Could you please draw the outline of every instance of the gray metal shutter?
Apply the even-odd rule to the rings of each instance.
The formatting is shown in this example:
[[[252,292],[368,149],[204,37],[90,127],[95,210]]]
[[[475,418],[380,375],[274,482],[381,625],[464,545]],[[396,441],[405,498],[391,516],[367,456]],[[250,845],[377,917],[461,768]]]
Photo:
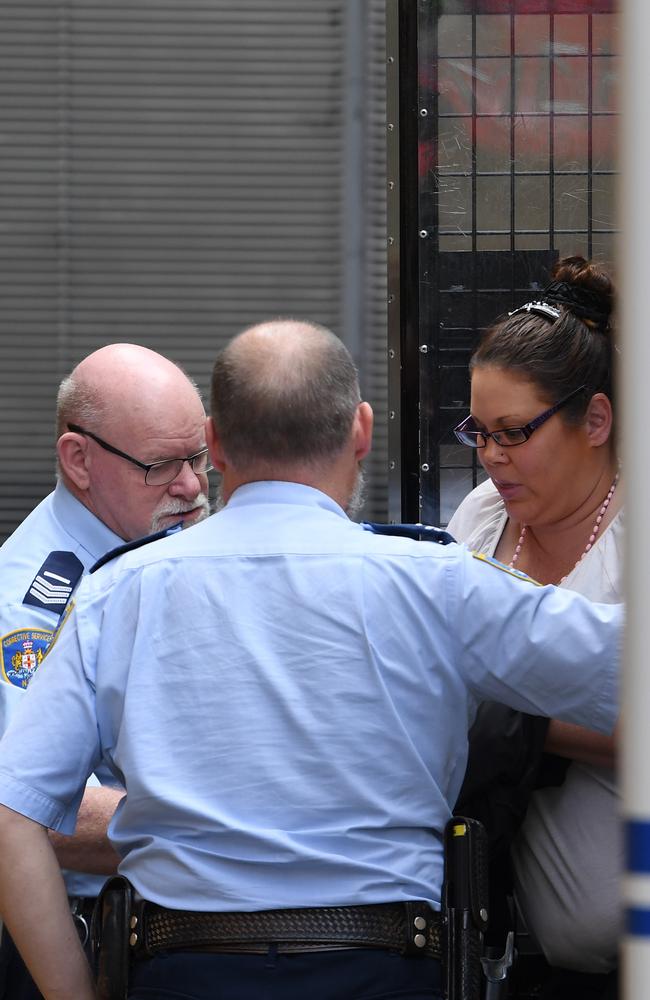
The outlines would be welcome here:
[[[368,0],[366,15],[366,77],[365,136],[363,164],[364,182],[364,241],[365,265],[363,286],[364,296],[364,347],[360,362],[365,391],[375,410],[374,446],[367,462],[368,475],[367,514],[378,520],[388,520],[388,481],[387,477],[388,449],[387,284],[386,157],[386,0]]]
[[[83,355],[110,341],[130,341],[150,346],[183,363],[204,389],[219,345],[245,325],[276,315],[294,315],[323,322],[349,341],[363,365],[367,357],[365,332],[349,329],[352,314],[344,311],[347,287],[364,277],[345,268],[347,185],[365,180],[350,173],[345,142],[351,120],[346,102],[347,24],[370,4],[369,37],[380,36],[381,5],[372,0],[137,0],[125,4],[93,0],[0,3],[0,253],[1,259],[0,418],[5,431],[0,442],[0,537],[4,537],[53,485],[53,403],[58,382]],[[380,286],[378,254],[371,280]],[[374,327],[375,316],[364,312],[366,328]],[[371,238],[377,240],[377,222],[373,219]]]

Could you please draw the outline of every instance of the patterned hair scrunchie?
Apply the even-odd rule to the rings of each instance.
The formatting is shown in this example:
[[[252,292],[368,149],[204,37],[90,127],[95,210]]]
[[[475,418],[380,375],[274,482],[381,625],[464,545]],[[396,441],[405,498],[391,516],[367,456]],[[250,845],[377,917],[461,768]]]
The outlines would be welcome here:
[[[553,281],[545,287],[543,295],[545,299],[550,302],[565,306],[571,313],[591,327],[603,333],[607,331],[609,324],[609,313],[604,310],[599,296],[588,290],[575,285],[560,281]]]

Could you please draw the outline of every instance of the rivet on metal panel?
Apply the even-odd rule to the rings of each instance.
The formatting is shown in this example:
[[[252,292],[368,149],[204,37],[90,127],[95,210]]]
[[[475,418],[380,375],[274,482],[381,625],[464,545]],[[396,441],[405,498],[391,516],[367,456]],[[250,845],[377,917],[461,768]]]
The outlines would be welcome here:
[[[392,56],[388,56],[387,59],[387,63],[389,64],[393,64],[394,62],[394,57]]]
[[[419,113],[422,118],[423,116],[423,118],[428,116],[428,111],[426,108],[422,108]]]
[[[391,181],[388,182],[388,188],[390,191],[394,190],[395,186],[395,182],[391,180]]]
[[[429,464],[427,463],[423,463],[421,466],[421,471],[426,472],[428,472],[430,468]]]
[[[396,416],[396,414],[394,410],[390,410],[388,415],[390,420],[394,420]]]
[[[389,132],[394,130],[394,124],[392,123],[388,123],[387,125],[387,129]]]
[[[388,236],[390,237],[387,237],[387,245],[390,246],[394,245],[394,239],[392,236]]]
[[[422,346],[421,344],[419,349],[420,353],[427,354],[428,352],[428,345],[424,344]]]
[[[390,294],[388,297],[387,302],[388,300],[388,304],[392,304],[395,300],[395,296],[394,294]]]
[[[389,470],[394,471],[396,467],[396,462],[393,460],[392,459],[389,463]]]
[[[428,237],[428,230],[424,229],[421,229],[419,233],[420,238],[424,239]]]
[[[390,359],[394,359],[395,355],[395,350],[391,348],[388,352],[388,355]]]

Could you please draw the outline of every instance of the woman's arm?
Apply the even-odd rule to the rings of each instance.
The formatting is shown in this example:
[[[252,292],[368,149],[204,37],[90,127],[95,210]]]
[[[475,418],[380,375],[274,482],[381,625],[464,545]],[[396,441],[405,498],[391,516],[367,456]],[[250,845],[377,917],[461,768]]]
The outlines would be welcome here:
[[[616,766],[617,752],[617,747],[615,735],[609,736],[602,735],[576,725],[551,720],[547,732],[544,748],[546,752],[591,765],[612,768]]]

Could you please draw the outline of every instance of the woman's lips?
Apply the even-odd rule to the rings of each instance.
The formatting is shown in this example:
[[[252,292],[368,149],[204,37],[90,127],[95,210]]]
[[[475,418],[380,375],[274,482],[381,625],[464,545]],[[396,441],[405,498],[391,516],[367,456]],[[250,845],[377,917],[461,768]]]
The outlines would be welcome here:
[[[504,501],[510,501],[515,499],[520,495],[522,488],[520,484],[502,482],[493,479],[493,482],[499,493]]]

